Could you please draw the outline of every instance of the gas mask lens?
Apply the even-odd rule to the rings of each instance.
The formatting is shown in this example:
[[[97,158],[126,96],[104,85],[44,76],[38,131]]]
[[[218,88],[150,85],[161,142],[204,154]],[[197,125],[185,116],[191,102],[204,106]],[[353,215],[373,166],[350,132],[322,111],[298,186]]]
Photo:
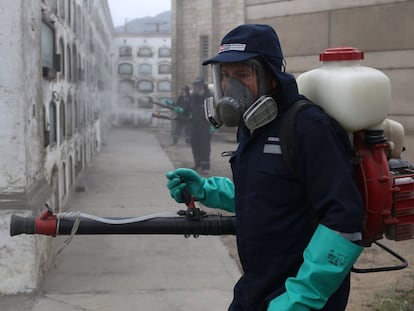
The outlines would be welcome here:
[[[205,100],[205,110],[206,118],[217,128],[223,124],[228,127],[236,127],[244,124],[251,129],[255,129],[269,122],[275,118],[277,113],[277,107],[272,97],[264,96],[267,90],[266,85],[264,68],[260,62],[254,59],[250,60],[242,63],[217,63],[212,65],[213,71],[214,93],[214,98]],[[269,116],[265,115],[269,112]]]
[[[216,112],[216,106],[215,102],[214,97],[210,97],[205,99],[204,104],[205,118],[215,127],[213,128],[218,128],[222,126],[224,124],[223,123],[219,118]]]
[[[225,125],[229,127],[236,127],[242,124],[242,116],[247,107],[251,104],[253,100],[253,96],[252,92],[239,81],[232,78],[228,78],[226,84],[226,88],[222,97],[218,100],[216,110],[217,114],[223,123]]]

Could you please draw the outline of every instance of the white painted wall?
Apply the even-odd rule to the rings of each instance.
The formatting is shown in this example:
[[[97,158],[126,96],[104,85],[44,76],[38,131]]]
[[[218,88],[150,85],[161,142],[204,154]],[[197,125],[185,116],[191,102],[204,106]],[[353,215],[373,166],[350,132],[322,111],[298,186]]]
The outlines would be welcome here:
[[[15,188],[20,188],[25,186],[25,145],[24,128],[21,126],[24,121],[23,113],[24,109],[24,98],[22,95],[24,88],[24,82],[21,77],[23,72],[23,68],[22,55],[19,53],[16,58],[16,52],[21,51],[22,41],[22,36],[20,35],[22,31],[22,24],[20,8],[21,1],[13,1],[7,0],[0,3],[0,11],[9,13],[3,15],[0,21],[0,52],[2,56],[0,59],[0,66],[2,73],[0,76],[0,92],[1,96],[0,115],[0,148],[1,152],[0,163],[1,172],[0,177],[0,188],[7,188],[12,185],[11,191]],[[9,34],[17,34],[12,36]]]
[[[87,31],[85,36],[75,36],[72,28],[59,15],[55,16],[47,1],[37,0],[1,0],[0,11],[4,13],[0,21],[0,295],[34,291],[39,283],[47,266],[50,255],[50,243],[52,238],[33,235],[23,235],[10,237],[10,218],[12,214],[24,216],[40,216],[44,203],[53,201],[53,192],[58,193],[61,209],[66,204],[75,185],[76,179],[71,188],[64,188],[65,180],[68,185],[70,171],[69,158],[76,162],[76,152],[83,148],[85,162],[81,166],[83,171],[97,150],[97,146],[104,140],[110,128],[110,107],[112,102],[110,86],[102,90],[97,87],[97,79],[110,80],[110,74],[107,67],[101,65],[98,60],[107,63],[110,58],[107,54],[108,48],[105,43],[111,44],[112,32],[112,24],[106,1],[90,1],[91,10],[84,6],[84,0],[76,0],[72,2],[82,11],[82,17],[91,27],[91,31]],[[42,9],[51,14],[55,22],[56,40],[63,38],[66,44],[72,46],[76,39],[78,52],[91,65],[89,74],[92,80],[90,84],[85,81],[69,81],[58,74],[57,79],[47,80],[42,77],[40,37],[41,33]],[[70,93],[76,101],[84,100],[88,107],[98,107],[100,119],[88,119],[74,135],[52,146],[44,147],[44,130],[45,118],[44,113],[48,114],[48,105],[54,95],[65,101]],[[95,43],[95,53],[89,53],[89,38],[91,34]],[[57,183],[51,183],[53,167],[57,168]],[[67,168],[66,174],[62,171],[63,162]],[[60,108],[58,104],[56,113],[59,119]],[[99,78],[95,71],[100,71]]]

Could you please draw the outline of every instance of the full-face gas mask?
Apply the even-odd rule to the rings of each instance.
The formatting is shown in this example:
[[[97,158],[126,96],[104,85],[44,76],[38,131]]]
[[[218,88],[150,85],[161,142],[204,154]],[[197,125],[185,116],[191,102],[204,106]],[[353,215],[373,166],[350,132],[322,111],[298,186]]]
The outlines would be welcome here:
[[[211,122],[214,127],[218,128],[223,124],[228,127],[236,127],[244,124],[251,130],[261,127],[275,119],[278,111],[276,103],[273,98],[268,95],[270,88],[270,83],[266,78],[265,71],[262,64],[257,59],[252,59],[240,64],[240,68],[230,73],[224,68],[226,63],[215,63],[211,66],[213,67],[214,97],[207,98],[204,104],[206,118]]]

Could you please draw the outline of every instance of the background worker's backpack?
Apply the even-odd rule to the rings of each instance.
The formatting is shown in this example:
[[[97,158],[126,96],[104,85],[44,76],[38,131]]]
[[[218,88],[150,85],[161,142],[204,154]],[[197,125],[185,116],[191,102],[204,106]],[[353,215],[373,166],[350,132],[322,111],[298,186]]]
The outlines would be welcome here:
[[[285,114],[280,131],[280,142],[284,160],[296,176],[300,176],[297,167],[297,148],[295,140],[295,130],[296,118],[300,111],[316,104],[335,119],[349,134],[353,146],[355,171],[354,178],[363,200],[365,212],[365,219],[363,231],[363,245],[367,246],[384,237],[396,241],[414,239],[414,170],[411,164],[401,159],[400,155],[403,150],[403,141],[404,131],[402,125],[395,121],[386,119],[390,98],[390,83],[388,78],[382,73],[372,68],[359,66],[359,60],[363,58],[363,53],[353,48],[327,49],[320,57],[324,64],[321,68],[309,71],[299,76],[297,80],[300,93],[304,95],[312,101],[302,100],[293,104]]]

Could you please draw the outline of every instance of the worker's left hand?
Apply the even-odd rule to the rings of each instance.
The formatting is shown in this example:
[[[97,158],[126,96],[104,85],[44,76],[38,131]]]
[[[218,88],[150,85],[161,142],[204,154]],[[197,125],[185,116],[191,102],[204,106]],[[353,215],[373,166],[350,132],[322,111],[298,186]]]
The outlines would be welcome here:
[[[183,168],[179,168],[174,171],[167,172],[166,176],[169,180],[166,187],[170,190],[170,194],[172,198],[174,198],[176,202],[180,203],[184,203],[184,199],[182,195],[182,191],[186,188],[190,195],[194,196],[197,201],[203,200],[205,197],[205,192],[203,187],[206,179],[198,174],[197,172],[191,169]]]

